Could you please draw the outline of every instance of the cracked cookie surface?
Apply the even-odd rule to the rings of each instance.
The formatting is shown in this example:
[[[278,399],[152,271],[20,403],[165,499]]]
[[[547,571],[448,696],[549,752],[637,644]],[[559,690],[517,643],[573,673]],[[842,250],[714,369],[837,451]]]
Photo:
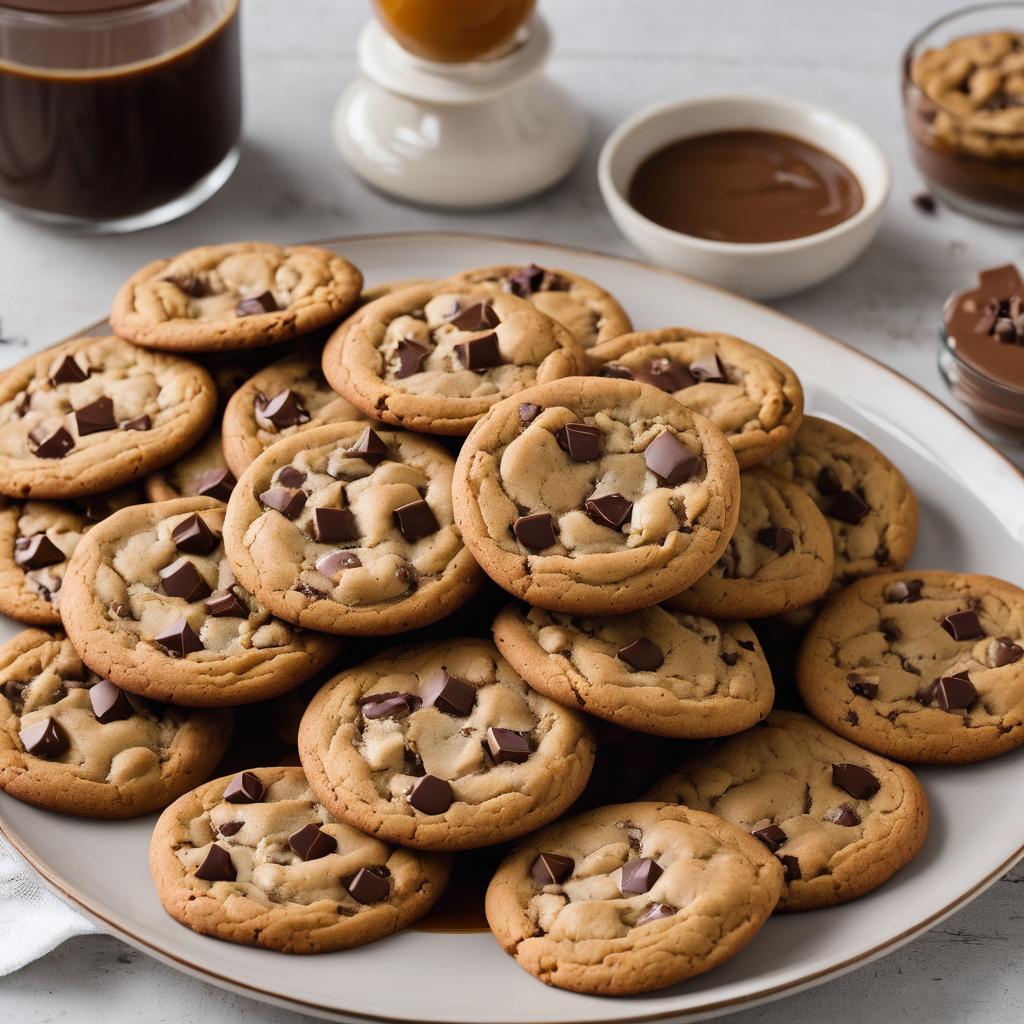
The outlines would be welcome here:
[[[670,608],[719,619],[747,619],[779,615],[799,609],[820,598],[831,585],[834,556],[832,536],[828,523],[811,498],[796,484],[757,468],[741,473],[739,519],[728,546],[713,567],[691,587],[665,601]]]
[[[568,329],[585,350],[632,330],[631,322],[619,303],[610,293],[594,282],[570,271],[530,265],[499,265],[464,271],[449,279],[449,283],[478,286],[513,294],[528,301],[542,312]]]
[[[339,674],[316,695],[303,717],[299,735],[300,756],[312,789],[334,815],[386,840],[417,848],[455,850],[491,845],[520,836],[556,818],[568,808],[584,788],[594,763],[595,741],[581,716],[529,688],[488,640],[458,639],[391,651]]]
[[[281,246],[257,242],[241,242],[199,247],[181,253],[171,259],[156,260],[137,271],[116,294],[110,320],[117,335],[147,348],[199,352],[260,346],[286,341],[339,320],[357,303],[363,275],[351,263],[328,250],[312,246]]]
[[[919,514],[917,500],[900,470],[869,442],[838,424],[808,415],[792,442],[770,457],[763,467],[800,485],[814,500],[829,522],[834,544],[833,585],[834,589],[858,578],[902,568],[911,557],[917,536]]]
[[[324,953],[363,945],[400,930],[424,915],[442,894],[450,873],[450,858],[393,847],[336,820],[313,796],[299,767],[260,768],[215,780],[185,795],[164,812],[157,823],[150,846],[150,867],[161,903],[169,915],[196,932],[224,940],[294,954]]]
[[[500,612],[494,624],[494,639],[502,654],[533,688],[564,704],[625,727],[647,733],[678,738],[704,738],[732,734],[753,725],[770,712],[774,693],[770,671],[751,628],[742,622],[720,623],[655,606],[631,614],[602,618],[579,618],[514,604]]]
[[[1024,744],[1024,590],[992,577],[936,571],[911,571],[861,580],[832,598],[807,632],[797,661],[797,681],[808,708],[823,724],[861,745],[900,760],[927,763],[963,763],[990,757]]]
[[[742,830],[713,815],[669,804],[642,802],[606,806],[553,825],[526,839],[499,868],[488,888],[486,902],[487,921],[502,947],[525,969],[547,984],[572,991],[602,995],[630,995],[659,989],[710,970],[736,954],[754,937],[774,909],[782,891],[782,869],[766,848]]]
[[[258,372],[239,387],[227,404],[222,425],[225,458],[236,476],[240,477],[251,462],[276,442],[295,433],[327,424],[361,419],[363,414],[331,389],[323,375],[319,353],[310,352],[276,361]]]
[[[308,430],[278,442],[250,465],[232,494],[225,524],[225,545],[237,578],[277,616],[304,627],[337,634],[370,635],[401,632],[439,620],[463,604],[479,589],[484,577],[464,543],[453,516],[451,484],[454,465],[451,455],[438,442],[403,431],[370,427],[364,422],[335,424]]]
[[[802,714],[775,710],[761,725],[690,755],[647,794],[649,799],[671,801],[719,816],[756,836],[784,867],[785,889],[778,909],[790,911],[813,910],[852,900],[880,886],[915,856],[924,841],[928,825],[928,800],[922,787],[910,769],[853,745]]]
[[[760,462],[795,435],[802,419],[804,399],[800,381],[788,365],[757,346],[726,334],[704,333],[684,328],[664,328],[624,335],[588,351],[589,361],[597,375],[637,380],[658,387],[694,411],[712,420],[727,436],[742,469]]]
[[[323,352],[323,370],[332,387],[368,416],[422,433],[462,436],[497,402],[532,385],[582,373],[586,362],[583,349],[568,330],[521,298],[491,289],[433,283],[396,292],[370,303],[332,335]]]
[[[531,605],[569,613],[616,614],[651,606],[689,586],[714,564],[727,544],[738,516],[739,476],[735,458],[724,436],[711,422],[649,386],[622,380],[578,377],[532,388],[497,405],[466,439],[457,462],[454,484],[456,518],[468,547],[494,582]]]
[[[141,502],[142,494],[136,486],[128,486],[115,491],[69,502],[27,501],[0,498],[0,612],[30,625],[60,625],[60,593],[68,561],[80,540],[89,529],[117,509]]]
[[[163,807],[207,777],[225,752],[231,733],[231,713],[226,710],[189,711],[134,698],[93,674],[82,662],[63,633],[28,629],[0,646],[0,788],[16,798],[53,811],[94,818],[125,818],[146,814]]]
[[[19,498],[76,498],[117,488],[176,459],[203,435],[216,411],[215,385],[209,373],[195,363],[169,355],[145,352],[113,336],[78,338],[35,354],[5,372],[0,380],[0,493]]]
[[[117,512],[91,530],[77,547],[65,577],[61,613],[68,634],[85,663],[96,672],[135,694],[192,706],[223,706],[265,699],[292,688],[322,668],[339,648],[335,639],[299,630],[275,617],[237,582],[223,551],[222,536],[225,507],[212,498],[198,497],[130,507]]]

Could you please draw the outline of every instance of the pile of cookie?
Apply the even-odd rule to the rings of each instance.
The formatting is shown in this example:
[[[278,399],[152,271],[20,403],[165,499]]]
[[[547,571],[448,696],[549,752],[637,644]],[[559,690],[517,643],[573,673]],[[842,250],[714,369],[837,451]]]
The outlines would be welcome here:
[[[326,952],[363,944],[407,926],[431,911],[469,850],[511,844],[486,890],[486,919],[503,948],[543,982],[584,993],[621,994],[653,990],[707,970],[742,949],[774,911],[811,911],[855,898],[882,884],[917,853],[928,829],[927,796],[906,763],[961,763],[995,755],[1024,742],[1024,591],[990,577],[906,570],[917,534],[917,502],[900,471],[868,442],[834,423],[803,414],[802,386],[792,369],[754,344],[721,334],[677,328],[635,331],[618,302],[600,286],[563,269],[493,267],[362,291],[362,274],[341,256],[315,247],[247,243],[204,247],[141,268],[115,297],[110,336],[76,339],[32,356],[0,377],[0,610],[31,627],[0,648],[0,786],[17,798],[63,813],[115,819],[160,811],[149,856],[161,903],[180,922],[204,934],[290,953]],[[775,652],[796,652],[795,679],[807,714],[781,707],[798,699]]]

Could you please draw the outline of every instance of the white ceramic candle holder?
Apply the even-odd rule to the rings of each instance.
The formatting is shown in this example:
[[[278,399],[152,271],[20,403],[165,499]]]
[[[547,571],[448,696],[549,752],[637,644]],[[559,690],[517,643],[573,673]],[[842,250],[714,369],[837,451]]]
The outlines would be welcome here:
[[[580,156],[586,137],[586,118],[580,106],[566,91],[542,74],[551,50],[551,34],[544,20],[536,14],[530,21],[524,41],[508,53],[494,59],[457,65],[426,61],[404,50],[375,20],[365,26],[358,43],[359,76],[344,90],[335,107],[332,127],[335,144],[350,167],[373,187],[400,199],[427,205],[457,208],[485,207],[513,202],[548,187],[566,175]]]

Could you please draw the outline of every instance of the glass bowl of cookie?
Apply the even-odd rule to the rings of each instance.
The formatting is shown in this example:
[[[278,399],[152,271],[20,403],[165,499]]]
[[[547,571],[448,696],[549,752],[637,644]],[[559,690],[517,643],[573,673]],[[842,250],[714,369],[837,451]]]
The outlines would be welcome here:
[[[1024,424],[1024,280],[1015,264],[1009,264],[979,271],[975,286],[951,294],[944,305],[938,361],[941,374],[952,393],[990,426],[1012,428],[1010,435],[1019,441]]]
[[[1024,2],[985,3],[955,11],[930,24],[911,41],[903,56],[902,91],[905,121],[912,158],[933,192],[951,206],[971,216],[1009,224],[1024,225]]]

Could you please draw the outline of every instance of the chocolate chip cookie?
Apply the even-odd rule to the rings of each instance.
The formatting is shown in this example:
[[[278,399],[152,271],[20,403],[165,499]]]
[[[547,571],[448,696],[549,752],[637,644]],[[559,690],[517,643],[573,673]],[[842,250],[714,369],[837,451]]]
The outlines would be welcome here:
[[[19,634],[0,647],[0,788],[18,799],[53,811],[94,818],[125,818],[146,814],[163,807],[206,778],[224,753],[231,735],[231,713],[226,710],[191,711],[155,704],[130,695],[87,669],[63,633],[30,629]]]
[[[227,404],[222,425],[225,458],[236,476],[240,476],[254,459],[274,443],[297,432],[322,425],[359,419],[363,414],[331,389],[322,373],[319,354],[311,352],[278,360],[254,375],[237,390]]]
[[[95,524],[119,508],[140,502],[143,496],[137,487],[129,486],[116,491],[68,502],[24,501],[0,498],[0,612],[30,625],[60,625],[60,592],[68,560],[83,535]]]
[[[81,540],[67,568],[60,611],[69,637],[85,663],[97,673],[133,693],[190,706],[225,706],[268,698],[294,687],[323,667],[339,648],[334,639],[298,630],[273,616],[236,581],[221,545],[225,507],[213,498],[193,497],[127,508],[113,514]]]
[[[210,497],[226,502],[236,482],[235,476],[228,467],[224,454],[220,426],[215,424],[200,443],[172,464],[146,477],[144,483],[146,497],[151,501],[158,502],[182,497],[199,496]]]
[[[670,608],[718,619],[745,619],[780,615],[806,606],[821,597],[831,585],[834,559],[831,529],[815,503],[797,484],[758,468],[742,472],[739,521],[728,546],[714,566],[691,587],[665,602]]]
[[[331,386],[366,415],[419,432],[463,436],[495,403],[527,387],[584,372],[584,351],[568,330],[521,298],[489,289],[432,283],[400,291],[369,304],[332,336],[323,352],[323,370]]]
[[[750,832],[783,866],[786,885],[779,909],[792,911],[820,909],[857,898],[880,886],[915,856],[924,841],[928,825],[928,800],[922,787],[910,769],[863,750],[830,732],[803,715],[776,710],[760,726],[684,757],[678,768],[654,787],[647,798],[679,803],[698,811],[708,811]]]
[[[139,270],[117,291],[110,320],[116,334],[138,345],[163,350],[205,352],[261,346],[286,341],[340,320],[356,303],[363,279],[356,266],[327,250],[313,246],[281,246],[254,241],[198,247],[168,259],[155,260]]]
[[[834,596],[807,632],[797,663],[797,680],[808,709],[825,725],[862,746],[904,761],[924,763],[964,763],[992,757],[1024,743],[1024,590],[988,576],[935,571],[918,571],[876,576],[858,582]]]
[[[377,635],[401,632],[437,621],[461,606],[479,589],[484,577],[464,544],[453,517],[451,487],[454,459],[440,444],[413,434],[353,422],[313,428],[278,442],[249,466],[232,495],[225,524],[225,546],[236,576],[273,614],[302,627],[343,635]]]
[[[386,841],[423,849],[458,850],[498,844],[531,831],[561,815],[583,790],[594,763],[595,742],[581,716],[530,689],[488,640],[455,639],[393,650],[338,675],[311,701],[300,726],[299,753],[313,792],[336,816]]]
[[[502,947],[526,970],[548,985],[592,995],[632,995],[659,989],[705,972],[734,956],[753,938],[775,908],[783,887],[782,870],[769,851],[743,830],[709,814],[672,805],[642,802],[602,807],[554,825],[526,839],[501,866],[486,891],[487,921]]]
[[[509,293],[524,299],[569,330],[585,350],[632,330],[632,325],[626,313],[610,293],[591,280],[566,270],[550,270],[531,263],[525,266],[501,265],[468,270],[454,276],[449,282],[461,286],[483,286],[499,293]]]
[[[693,410],[712,420],[727,436],[742,469],[760,462],[794,436],[802,420],[804,399],[801,385],[795,373],[782,361],[757,346],[725,334],[699,332],[684,328],[666,328],[627,334],[589,350],[588,357],[597,375],[637,380],[663,390]]]
[[[164,812],[157,823],[150,846],[150,866],[161,903],[169,915],[196,932],[232,942],[296,954],[324,953],[363,945],[400,930],[424,915],[443,892],[450,870],[450,857],[396,848],[336,820],[313,796],[299,767],[259,768],[218,779],[186,794]]]
[[[916,541],[919,517],[917,500],[900,470],[869,442],[841,426],[817,417],[807,416],[793,441],[771,457],[764,467],[800,485],[813,498],[826,517],[832,532],[835,552],[833,572],[834,586],[838,587],[860,577],[902,568],[909,560]]]
[[[457,462],[454,484],[456,519],[468,547],[494,582],[529,604],[567,613],[619,614],[654,605],[692,584],[716,562],[728,543],[738,516],[739,476],[735,458],[725,437],[711,422],[657,390],[632,381],[579,377],[532,388],[497,405],[467,438]]]
[[[928,161],[955,160],[960,166],[953,168],[951,189],[957,192],[971,179],[972,200],[986,201],[989,188],[999,203],[1011,203],[1016,186],[999,174],[1000,168],[1008,169],[1024,156],[1020,135],[1024,128],[1024,62],[1021,58],[1024,33],[1000,30],[961,36],[917,54],[908,67],[910,78],[921,94],[915,112],[922,122],[910,121],[915,143],[934,151]],[[988,161],[993,169],[985,170]]]
[[[622,726],[647,733],[680,738],[704,738],[732,734],[753,725],[770,712],[774,693],[770,671],[751,628],[743,622],[716,624],[710,620],[655,607],[625,615],[586,619],[511,603],[494,621],[494,639],[502,654],[533,688],[557,701]]]
[[[213,379],[198,365],[175,356],[145,352],[115,337],[78,338],[33,355],[6,371],[0,379],[0,493],[16,498],[75,498],[114,489],[176,459],[203,435],[215,413],[216,397]]]

